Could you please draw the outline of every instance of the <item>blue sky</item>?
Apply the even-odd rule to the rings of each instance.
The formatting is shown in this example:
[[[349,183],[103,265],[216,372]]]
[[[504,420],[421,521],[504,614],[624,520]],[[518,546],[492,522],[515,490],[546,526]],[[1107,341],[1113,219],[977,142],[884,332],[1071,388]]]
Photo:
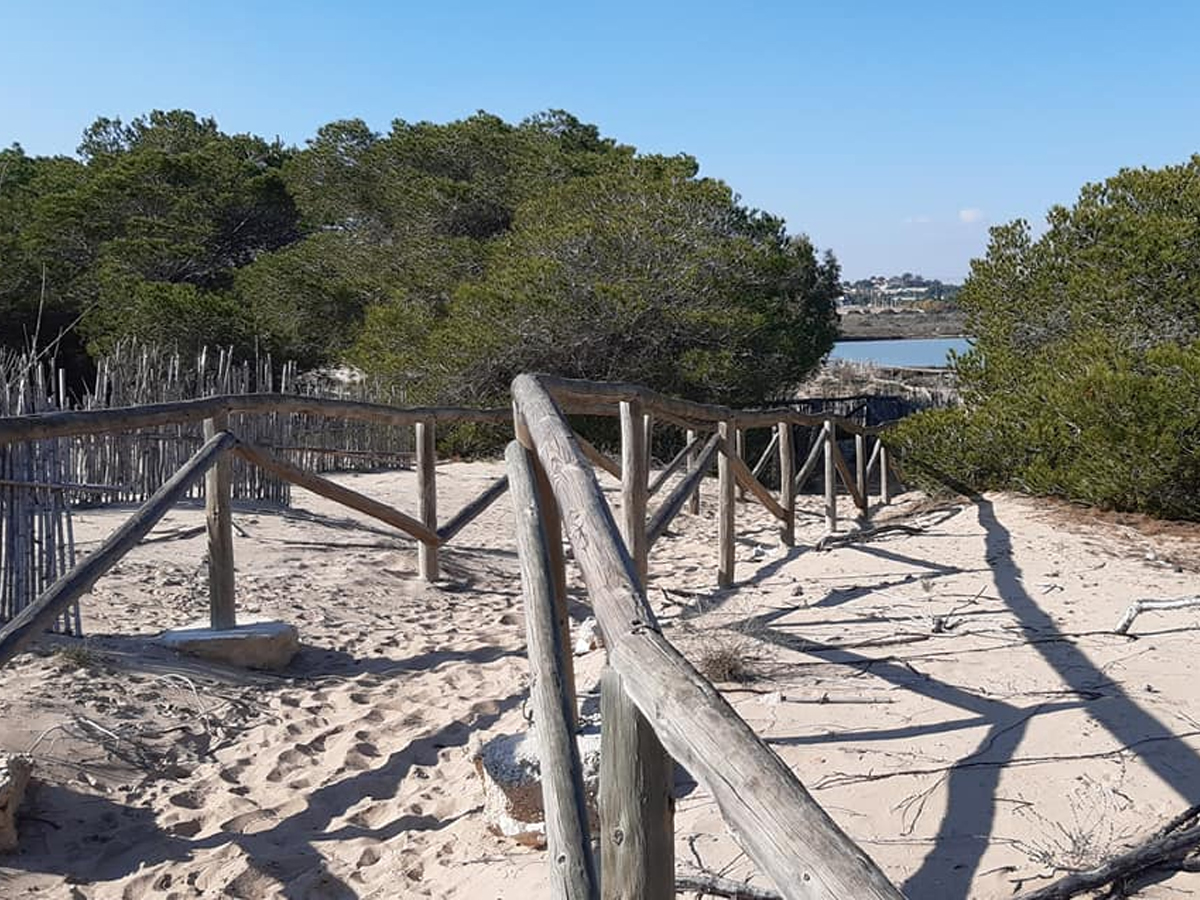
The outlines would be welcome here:
[[[31,153],[72,153],[82,130],[98,115],[132,117],[151,109],[183,107],[216,117],[222,127],[300,143],[320,125],[337,118],[360,117],[381,131],[394,119],[446,121],[483,108],[513,121],[546,108],[563,108],[646,151],[693,153],[706,174],[727,180],[750,205],[773,211],[838,255],[847,277],[907,271],[958,280],[986,246],[988,225],[1023,217],[1040,222],[1048,205],[1071,202],[1082,183],[1103,178],[1123,166],[1161,166],[1200,151],[1200,3],[1022,2],[764,3],[606,4],[314,2],[78,3],[0,1],[0,146],[17,140]]]

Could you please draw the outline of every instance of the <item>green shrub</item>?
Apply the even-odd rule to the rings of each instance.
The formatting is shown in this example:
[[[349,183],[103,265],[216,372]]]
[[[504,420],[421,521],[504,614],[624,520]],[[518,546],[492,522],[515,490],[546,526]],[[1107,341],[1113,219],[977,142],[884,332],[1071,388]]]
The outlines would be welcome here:
[[[1126,169],[1102,183],[1084,186],[1074,207],[1055,207],[1048,212],[1045,232],[1037,238],[1024,220],[993,228],[986,257],[973,261],[971,274],[958,296],[975,339],[974,347],[954,364],[963,403],[962,409],[923,414],[904,424],[893,438],[912,477],[949,479],[974,488],[1010,488],[1164,516],[1200,519],[1200,252],[1200,154],[1183,163],[1158,169]]]
[[[1059,496],[1117,510],[1138,511],[1166,517],[1200,520],[1200,341],[1186,346],[1167,342],[1143,352],[1119,347],[1111,336],[1092,335],[1049,346],[1030,360],[1023,376],[1006,391],[989,394],[961,408],[925,412],[904,421],[891,438],[907,472],[919,483],[958,482],[978,489],[1013,488],[1035,494]]]

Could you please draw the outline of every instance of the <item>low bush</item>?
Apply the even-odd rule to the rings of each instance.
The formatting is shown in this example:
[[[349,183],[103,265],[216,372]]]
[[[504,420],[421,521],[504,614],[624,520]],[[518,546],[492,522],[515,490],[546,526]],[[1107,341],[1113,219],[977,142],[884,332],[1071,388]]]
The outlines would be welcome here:
[[[963,407],[929,411],[907,419],[890,438],[909,476],[919,483],[956,482],[976,488],[1012,488],[1035,494],[1059,496],[1108,508],[1200,521],[1200,341],[1186,345],[1166,343],[1144,351],[1120,347],[1112,337],[1092,335],[1049,346],[1029,359],[1022,375],[1002,389],[971,400]]]

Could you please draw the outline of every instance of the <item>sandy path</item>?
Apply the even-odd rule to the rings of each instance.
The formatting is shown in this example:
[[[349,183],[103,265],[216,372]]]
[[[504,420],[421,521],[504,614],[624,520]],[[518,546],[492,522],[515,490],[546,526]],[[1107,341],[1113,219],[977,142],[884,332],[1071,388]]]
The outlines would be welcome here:
[[[0,897],[413,897],[524,898],[544,893],[543,857],[487,832],[471,758],[480,741],[521,729],[526,682],[519,588],[506,500],[498,503],[444,552],[445,581],[432,587],[418,583],[410,543],[324,500],[297,492],[295,511],[237,511],[238,608],[293,621],[306,645],[287,677],[241,675],[173,657],[130,638],[204,615],[203,537],[182,537],[143,545],[100,584],[85,606],[87,653],[61,653],[53,640],[0,672],[0,749],[25,749],[47,730],[35,752],[43,781],[23,826],[24,848],[0,864]],[[1192,644],[1199,617],[1193,610],[1144,616],[1129,639],[1108,633],[1130,598],[1198,592],[1196,569],[1163,561],[1200,548],[1191,532],[1151,537],[1106,524],[1076,524],[1025,500],[993,497],[912,518],[927,530],[820,553],[811,549],[822,528],[815,514],[802,520],[797,550],[782,554],[772,522],[754,505],[740,509],[739,587],[714,591],[715,531],[711,502],[653,550],[651,595],[673,640],[699,661],[731,646],[747,662],[754,680],[727,685],[729,698],[842,824],[914,898],[1006,897],[1023,881],[1110,851],[1200,796],[1200,705]],[[678,859],[752,875],[707,796],[681,772],[677,817]],[[498,464],[449,464],[438,468],[443,519],[500,473]],[[403,473],[345,476],[346,483],[405,509],[414,509],[415,479]],[[94,541],[125,514],[104,509],[80,514],[77,529]],[[199,509],[180,509],[155,532],[165,536],[200,523]],[[595,652],[577,661],[582,688],[593,683],[603,659]],[[1177,896],[1200,885],[1181,876],[1145,896]]]

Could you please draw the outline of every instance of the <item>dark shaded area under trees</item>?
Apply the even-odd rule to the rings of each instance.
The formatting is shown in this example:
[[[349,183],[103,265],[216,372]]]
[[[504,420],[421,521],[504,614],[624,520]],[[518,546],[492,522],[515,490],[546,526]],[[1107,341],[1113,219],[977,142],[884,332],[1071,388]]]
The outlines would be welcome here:
[[[836,334],[837,262],[803,237],[788,235],[781,219],[744,207],[727,184],[700,176],[693,157],[639,154],[562,111],[546,112],[514,125],[483,112],[450,124],[394,122],[388,134],[373,133],[360,119],[329,123],[301,149],[220,131],[216,122],[179,110],[153,113],[127,124],[102,117],[86,130],[77,157],[30,157],[17,146],[0,152],[0,346],[52,348],[78,376],[86,376],[89,360],[127,335],[187,351],[206,344],[228,346],[245,355],[266,351],[308,367],[344,361],[408,385],[413,401],[481,403],[502,398],[514,374],[532,369],[570,376],[637,381],[680,396],[749,405],[801,381],[828,351]]]

